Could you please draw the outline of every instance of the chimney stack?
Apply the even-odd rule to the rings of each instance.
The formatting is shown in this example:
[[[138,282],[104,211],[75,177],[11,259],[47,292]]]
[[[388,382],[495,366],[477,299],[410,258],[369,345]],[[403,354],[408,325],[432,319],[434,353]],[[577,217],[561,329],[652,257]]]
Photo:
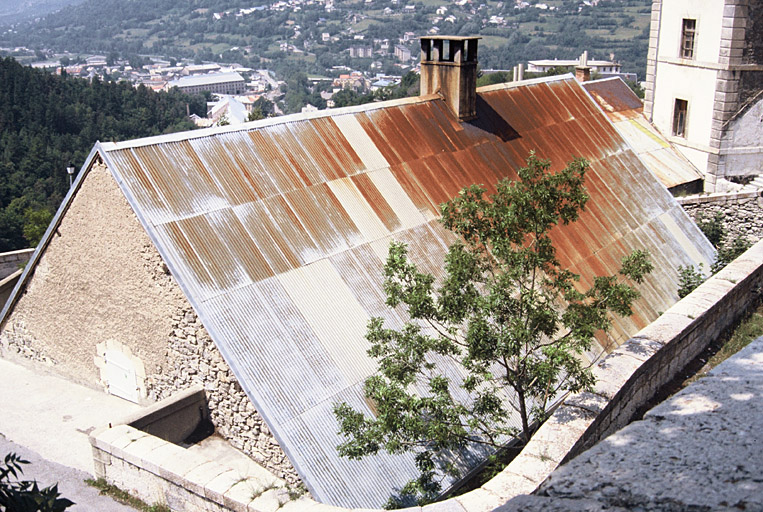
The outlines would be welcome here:
[[[477,48],[479,37],[437,36],[420,37],[421,49],[421,95],[440,94],[445,100],[448,106],[461,122],[476,118]]]
[[[578,66],[576,66],[575,71],[575,77],[578,82],[583,82],[590,81],[591,77],[591,68],[587,65],[588,56],[588,52],[584,51],[580,57]]]

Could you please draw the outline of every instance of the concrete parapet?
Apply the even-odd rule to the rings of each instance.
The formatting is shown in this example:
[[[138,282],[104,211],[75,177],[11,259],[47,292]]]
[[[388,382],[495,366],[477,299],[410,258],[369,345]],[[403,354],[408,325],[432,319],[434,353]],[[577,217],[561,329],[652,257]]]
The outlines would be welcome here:
[[[478,489],[435,504],[405,509],[410,512],[479,512],[493,510],[515,497],[531,493],[559,466],[630,422],[636,412],[643,407],[688,364],[757,302],[763,290],[763,242],[762,240],[602,360],[595,368],[597,383],[593,392],[584,392],[567,397],[535,434],[526,447],[502,472]],[[167,502],[174,511],[221,510],[248,511],[280,510],[287,512],[349,512],[349,510],[322,504],[303,497],[291,501],[285,489],[254,489],[248,494],[247,480],[237,479],[230,469],[216,462],[189,456],[183,448],[151,436],[128,425],[120,426],[91,433],[97,475],[149,501]],[[515,510],[510,505],[503,506],[502,511]],[[372,512],[369,508],[353,512]],[[521,508],[521,500],[512,503]]]
[[[0,280],[4,279],[18,270],[18,269],[23,267],[29,260],[34,252],[34,248],[25,249],[1,253],[0,254]]]

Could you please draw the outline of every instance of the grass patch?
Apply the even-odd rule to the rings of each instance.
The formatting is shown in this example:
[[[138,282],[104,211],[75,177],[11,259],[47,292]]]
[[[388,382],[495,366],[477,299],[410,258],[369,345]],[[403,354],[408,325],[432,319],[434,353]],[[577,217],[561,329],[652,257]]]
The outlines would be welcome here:
[[[97,479],[86,479],[85,482],[89,485],[98,489],[101,495],[106,495],[118,502],[132,507],[141,512],[171,512],[170,508],[162,504],[157,504],[149,505],[138,498],[133,496],[127,492],[107,482],[102,478]]]
[[[696,358],[687,365],[673,380],[668,383],[646,404],[637,410],[631,421],[641,420],[648,410],[667,399],[687,386],[705,376],[716,366],[736,353],[754,340],[763,335],[763,302],[759,302],[754,311],[723,333]]]
[[[738,352],[754,340],[763,335],[763,303],[757,309],[736,328],[731,336],[719,347],[717,351],[708,357],[706,362],[696,374],[685,380],[682,387],[694,382],[703,377],[711,370],[722,362]]]

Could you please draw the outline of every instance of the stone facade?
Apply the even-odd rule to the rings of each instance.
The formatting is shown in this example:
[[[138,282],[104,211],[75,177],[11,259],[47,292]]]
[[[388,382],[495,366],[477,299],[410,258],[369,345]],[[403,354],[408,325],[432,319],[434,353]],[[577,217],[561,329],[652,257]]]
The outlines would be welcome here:
[[[722,193],[705,194],[676,198],[692,219],[696,221],[700,215],[707,219],[711,219],[719,212],[724,213],[724,225],[727,234],[725,239],[730,240],[740,237],[744,237],[753,244],[763,238],[763,198],[759,192]]]
[[[97,164],[89,171],[35,267],[35,272],[0,330],[0,354],[42,363],[71,380],[92,387],[109,390],[104,347],[113,351],[125,346],[122,361],[135,361],[134,375],[139,403],[146,403],[163,398],[196,384],[202,384],[207,392],[212,420],[217,431],[233,445],[291,484],[300,482],[296,472],[224,361],[105,165]]]
[[[705,190],[714,191],[720,188],[720,180],[729,177],[744,177],[759,174],[761,157],[760,136],[760,123],[750,123],[742,130],[733,121],[761,101],[763,66],[763,39],[760,28],[763,23],[763,0],[725,0],[721,2],[700,2],[692,0],[677,0],[670,2],[653,0],[650,39],[647,63],[644,115],[705,174]],[[696,21],[691,56],[679,53],[683,43],[682,20]],[[685,114],[682,128],[676,129],[678,99],[684,100]],[[754,112],[751,116],[757,122]]]

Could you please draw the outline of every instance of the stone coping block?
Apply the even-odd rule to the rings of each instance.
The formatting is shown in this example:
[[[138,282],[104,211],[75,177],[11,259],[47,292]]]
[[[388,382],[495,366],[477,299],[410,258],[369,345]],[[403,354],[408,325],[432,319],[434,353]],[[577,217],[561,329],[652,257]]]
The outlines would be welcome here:
[[[4,262],[7,261],[16,261],[22,259],[28,260],[34,252],[36,248],[26,248],[28,249],[23,249],[11,251],[0,253],[0,261]]]
[[[505,503],[515,497],[532,493],[561,463],[571,459],[585,446],[590,446],[608,433],[625,425],[628,414],[651,399],[651,393],[673,377],[684,363],[673,359],[713,342],[712,333],[728,327],[734,320],[733,315],[709,313],[731,311],[728,302],[735,302],[735,311],[742,311],[757,298],[763,277],[763,241],[760,241],[720,273],[706,282],[606,357],[593,369],[598,381],[593,392],[583,392],[567,397],[539,429],[524,449],[504,470],[482,486],[463,495],[426,506],[403,509],[408,512],[483,512],[496,509],[507,510]],[[97,461],[112,459],[98,456],[98,450],[131,463],[216,504],[222,509],[238,511],[329,512],[377,512],[376,509],[348,509],[322,504],[305,497],[285,501],[285,492],[274,489],[261,492],[236,476],[235,471],[126,425],[118,425],[112,428],[96,430],[89,438]],[[650,390],[634,389],[641,382],[647,382]]]
[[[719,203],[738,202],[741,200],[753,199],[761,196],[758,191],[744,191],[742,192],[722,192],[704,193],[690,196],[676,197],[676,201],[681,205],[693,205],[711,203]]]

